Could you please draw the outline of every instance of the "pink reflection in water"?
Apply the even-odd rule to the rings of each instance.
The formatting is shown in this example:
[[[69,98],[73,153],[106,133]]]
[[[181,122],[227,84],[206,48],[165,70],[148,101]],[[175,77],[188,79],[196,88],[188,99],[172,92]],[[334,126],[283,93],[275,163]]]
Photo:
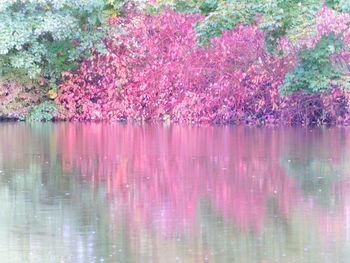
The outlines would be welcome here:
[[[329,155],[333,157],[331,164],[336,165],[341,158],[340,145],[336,145],[324,136],[310,133],[306,130],[297,132],[291,129],[283,130],[222,127],[141,126],[100,124],[74,125],[59,125],[58,138],[64,168],[69,171],[76,170],[83,177],[88,179],[96,185],[105,184],[110,202],[126,208],[129,223],[140,222],[167,235],[194,230],[201,202],[208,202],[217,214],[241,228],[261,232],[267,216],[268,203],[274,203],[281,217],[287,217],[293,207],[300,204],[307,210],[310,204],[298,189],[293,172],[288,175],[283,161],[290,156],[298,160],[312,156],[323,158]],[[323,218],[320,214],[318,219],[322,225],[329,221],[325,211]],[[115,208],[115,221],[119,217],[120,209]],[[336,220],[331,223],[339,222],[344,226],[344,220]],[[318,143],[312,144],[313,139]],[[307,143],[311,144],[304,148]]]

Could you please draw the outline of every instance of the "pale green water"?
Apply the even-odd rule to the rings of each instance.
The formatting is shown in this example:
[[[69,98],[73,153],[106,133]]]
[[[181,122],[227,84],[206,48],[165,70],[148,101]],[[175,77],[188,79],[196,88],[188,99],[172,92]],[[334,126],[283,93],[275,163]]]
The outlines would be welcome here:
[[[255,128],[233,127],[196,127],[176,126],[166,127],[153,125],[83,124],[65,123],[51,124],[0,123],[0,263],[36,263],[40,262],[57,263],[123,262],[138,263],[204,262],[251,263],[296,263],[313,262],[317,263],[350,262],[350,129],[336,128],[329,129]]]

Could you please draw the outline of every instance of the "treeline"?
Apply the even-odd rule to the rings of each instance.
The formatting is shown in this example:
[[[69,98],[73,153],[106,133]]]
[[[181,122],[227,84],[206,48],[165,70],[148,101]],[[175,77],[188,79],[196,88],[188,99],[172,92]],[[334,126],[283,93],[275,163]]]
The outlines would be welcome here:
[[[294,125],[348,123],[349,117],[350,17],[348,1],[294,1],[290,0],[230,1],[185,1],[119,2],[111,0],[17,0],[5,0],[0,3],[0,68],[0,116],[35,121],[57,119],[151,121],[209,123],[245,123],[258,124],[279,123]]]

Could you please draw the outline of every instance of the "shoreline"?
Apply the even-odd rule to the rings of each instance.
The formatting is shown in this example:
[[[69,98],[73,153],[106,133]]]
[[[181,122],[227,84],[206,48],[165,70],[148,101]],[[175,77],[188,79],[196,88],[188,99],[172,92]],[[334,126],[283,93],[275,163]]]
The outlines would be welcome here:
[[[208,123],[186,122],[158,121],[137,121],[129,120],[131,121],[123,120],[72,120],[56,119],[48,121],[30,121],[22,120],[18,118],[14,118],[4,117],[0,116],[0,123],[76,123],[87,124],[91,123],[102,124],[120,124],[125,125],[129,124],[136,125],[160,125],[164,126],[177,125],[181,125],[213,127],[254,127],[261,128],[265,127],[284,128],[292,127],[295,128],[305,128],[324,127],[328,128],[335,127],[350,127],[350,121],[341,122],[337,123],[314,123],[306,124],[300,123],[288,124],[280,122],[271,123],[253,122],[243,122],[245,121],[238,122],[216,123]]]

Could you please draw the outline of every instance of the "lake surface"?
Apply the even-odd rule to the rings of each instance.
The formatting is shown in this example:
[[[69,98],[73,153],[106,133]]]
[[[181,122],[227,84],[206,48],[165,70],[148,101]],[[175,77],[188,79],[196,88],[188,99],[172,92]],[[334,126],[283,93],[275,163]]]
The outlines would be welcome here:
[[[141,125],[54,123],[0,123],[0,263],[88,263],[92,262],[161,263],[183,262],[190,263],[236,263],[305,263],[345,263],[350,261],[350,129],[340,128],[329,129],[222,127],[204,127]]]

